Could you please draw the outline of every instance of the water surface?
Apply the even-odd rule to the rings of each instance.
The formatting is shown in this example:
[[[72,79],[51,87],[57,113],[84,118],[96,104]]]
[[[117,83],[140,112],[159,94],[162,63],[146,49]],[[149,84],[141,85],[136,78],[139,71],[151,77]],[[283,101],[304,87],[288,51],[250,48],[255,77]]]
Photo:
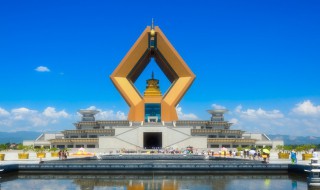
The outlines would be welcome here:
[[[247,190],[298,190],[303,190],[308,189],[305,176],[284,174],[276,175],[221,175],[217,174],[211,175],[171,175],[157,174],[143,175],[139,174],[135,175],[132,174],[128,175],[114,174],[116,175],[87,175],[76,175],[72,174],[68,175],[60,175],[50,174],[42,175],[18,174],[16,175],[8,175],[2,176],[1,183],[1,190],[85,190],[167,190]]]

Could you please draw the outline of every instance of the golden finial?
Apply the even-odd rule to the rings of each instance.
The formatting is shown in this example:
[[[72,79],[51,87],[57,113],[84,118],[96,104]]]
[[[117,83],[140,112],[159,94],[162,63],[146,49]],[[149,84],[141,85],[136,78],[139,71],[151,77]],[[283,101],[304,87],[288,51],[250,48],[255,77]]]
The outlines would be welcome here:
[[[154,20],[152,17],[152,21],[150,34],[152,37],[155,36],[154,24]]]

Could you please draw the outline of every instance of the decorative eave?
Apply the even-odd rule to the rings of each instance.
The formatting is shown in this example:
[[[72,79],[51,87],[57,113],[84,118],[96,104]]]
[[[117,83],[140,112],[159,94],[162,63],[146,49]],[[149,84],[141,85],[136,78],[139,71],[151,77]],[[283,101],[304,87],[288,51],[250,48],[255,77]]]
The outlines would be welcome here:
[[[66,139],[54,139],[48,140],[52,143],[98,143],[99,139],[98,141],[98,138],[70,138]]]
[[[73,124],[77,127],[82,126],[102,126],[106,125],[109,126],[107,125],[114,126],[129,126],[129,121],[127,120],[100,120],[96,121],[81,121]]]
[[[81,122],[75,123],[73,124],[77,127],[80,126],[98,126],[98,123],[95,121],[79,121]]]
[[[207,141],[209,143],[243,143],[256,144],[254,143],[258,140],[254,139],[246,139],[230,138],[208,138]]]
[[[229,128],[232,124],[227,121],[211,121],[195,120],[178,120],[180,121],[176,121],[176,125],[179,126],[214,126],[212,127],[217,126],[224,126]]]
[[[215,129],[192,129],[191,131],[191,135],[195,135],[204,134],[208,135],[213,134],[234,134],[241,135],[245,132],[244,131],[238,130],[231,130]]]
[[[202,126],[206,125],[208,121],[194,120],[178,120],[177,122],[176,120],[176,125],[179,126]]]
[[[66,130],[61,133],[66,134],[108,134],[113,135],[115,134],[115,130],[113,129],[87,129],[85,130]]]
[[[129,125],[129,121],[127,120],[97,120],[99,121],[95,121],[100,125],[127,125],[127,126]]]

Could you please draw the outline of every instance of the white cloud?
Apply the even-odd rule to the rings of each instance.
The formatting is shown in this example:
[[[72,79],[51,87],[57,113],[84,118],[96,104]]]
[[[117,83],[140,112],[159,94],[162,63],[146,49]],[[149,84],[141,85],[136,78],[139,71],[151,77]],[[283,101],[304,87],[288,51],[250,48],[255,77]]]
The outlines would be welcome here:
[[[313,104],[310,100],[307,100],[301,103],[296,104],[296,105],[292,110],[293,113],[298,115],[313,116],[320,116],[320,105],[317,106]]]
[[[48,67],[44,66],[38,66],[35,70],[39,72],[50,72],[50,69]]]
[[[231,118],[229,122],[235,124],[235,125],[238,124],[239,120],[235,118],[232,118],[232,120]]]
[[[29,118],[34,116],[35,115],[39,113],[35,110],[31,110],[27,108],[21,107],[23,108],[20,108],[12,109],[11,112],[13,116],[13,119],[18,120],[29,119]]]
[[[125,114],[123,113],[125,112],[117,111],[116,114],[113,110],[109,110],[103,111],[102,110],[96,115],[96,119],[99,120],[126,120],[127,118]]]
[[[6,113],[1,107],[0,112],[1,112],[3,117],[0,121],[1,126],[2,126],[1,130],[6,130],[4,131],[11,130],[9,131],[20,130],[40,130],[44,130],[49,128],[46,126],[53,126],[53,124],[59,125],[63,120],[69,117],[69,115],[66,111],[62,110],[63,111],[58,111],[53,107],[48,107],[46,108],[41,112],[27,108],[23,107],[19,108],[15,108],[10,111],[11,112],[6,111]],[[70,123],[71,125],[71,121],[69,121]],[[7,130],[4,129],[6,128]]]
[[[94,106],[91,106],[86,109],[87,110],[96,110],[98,109]]]
[[[295,105],[293,109],[292,108],[290,112],[286,113],[283,112],[278,109],[267,110],[263,108],[254,109],[250,108],[243,109],[242,105],[237,106],[232,114],[234,118],[229,121],[235,124],[230,128],[235,129],[240,129],[249,132],[256,132],[270,134],[284,134],[289,135],[304,136],[311,135],[320,136],[319,125],[320,121],[320,117],[309,117],[312,116],[319,116],[319,106],[312,105],[311,101],[305,101]]]
[[[61,117],[66,118],[70,115],[68,113],[64,111],[65,110],[59,111],[57,112],[54,107],[47,107],[43,112],[42,114],[47,117],[52,118],[59,118]]]
[[[95,115],[96,120],[126,120],[127,118],[127,117],[124,112],[120,111],[116,111],[116,112],[113,110],[104,110],[100,109],[95,106],[91,106],[85,109],[88,110],[96,110],[100,112]]]
[[[212,109],[226,109],[226,107],[216,104],[214,104],[210,105],[214,108]]]
[[[8,116],[11,114],[9,112],[4,109],[0,107],[0,116]]]
[[[188,114],[182,112],[182,107],[178,105],[176,108],[177,114],[179,119],[182,120],[195,120],[199,119],[197,115],[196,117],[196,115],[192,113],[188,113]]]
[[[242,111],[242,106],[240,105],[235,108],[235,112],[239,114],[242,118],[243,117],[250,119],[259,119],[264,118],[268,119],[279,118],[283,118],[284,116],[282,112],[281,114],[281,111],[274,109],[276,110],[267,111],[260,108],[256,109],[258,110],[252,109],[248,109],[244,111]]]

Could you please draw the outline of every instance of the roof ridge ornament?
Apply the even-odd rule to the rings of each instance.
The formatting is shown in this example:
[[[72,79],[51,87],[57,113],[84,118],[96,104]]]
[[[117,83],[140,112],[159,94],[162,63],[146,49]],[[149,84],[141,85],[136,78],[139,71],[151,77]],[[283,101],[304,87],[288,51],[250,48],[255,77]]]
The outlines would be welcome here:
[[[150,33],[151,37],[154,37],[155,36],[154,23],[154,19],[152,18],[151,28]]]

